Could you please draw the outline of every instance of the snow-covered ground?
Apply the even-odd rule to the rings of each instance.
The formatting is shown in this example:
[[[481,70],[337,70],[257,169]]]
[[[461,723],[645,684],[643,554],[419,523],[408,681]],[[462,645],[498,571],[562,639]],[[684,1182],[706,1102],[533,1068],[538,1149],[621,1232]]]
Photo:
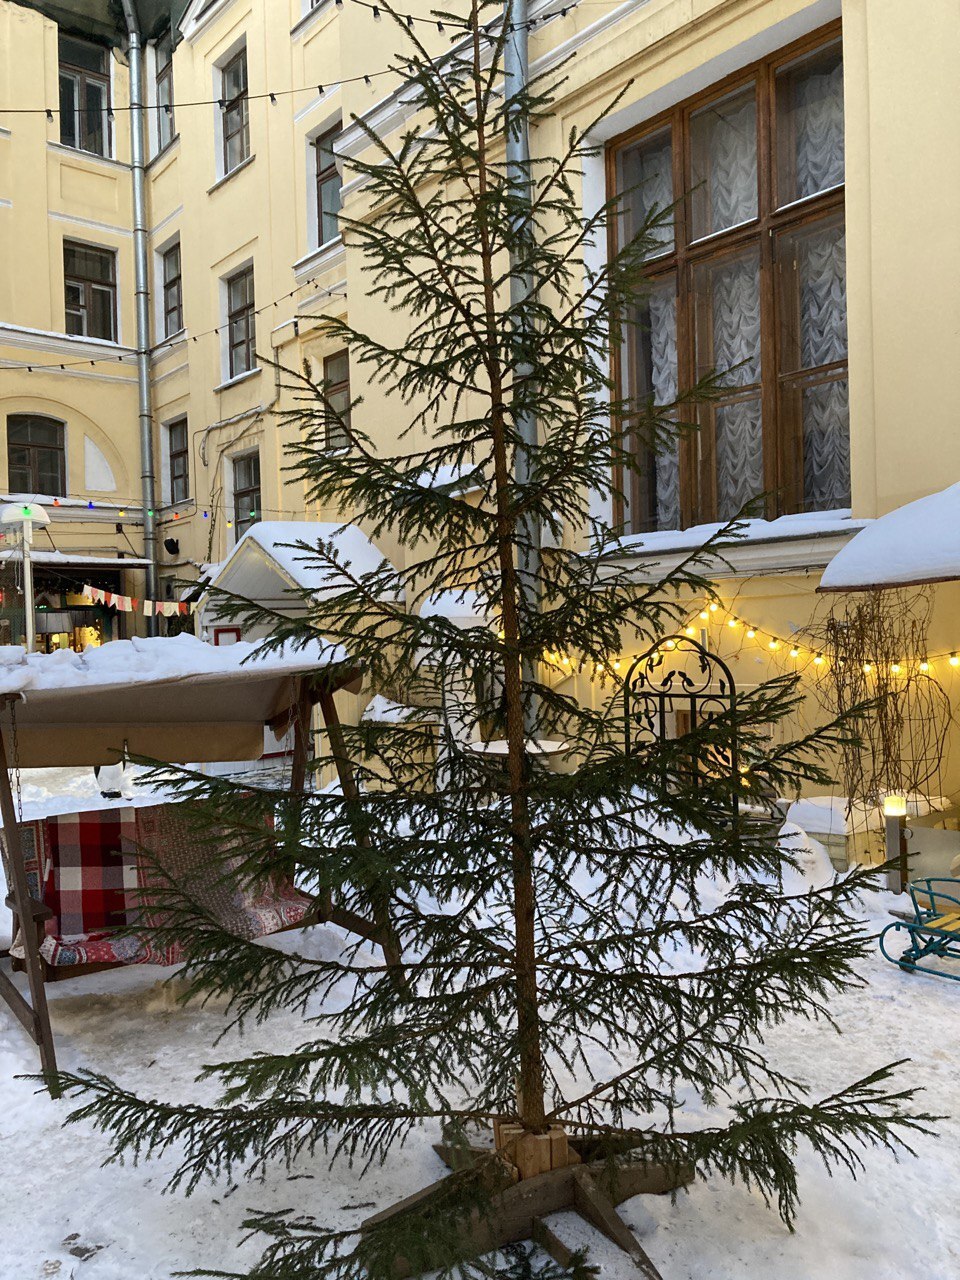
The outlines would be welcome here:
[[[924,1087],[920,1108],[945,1115],[938,1138],[918,1137],[918,1159],[868,1150],[862,1178],[829,1177],[809,1150],[800,1154],[802,1208],[792,1236],[756,1195],[739,1185],[701,1181],[676,1200],[648,1196],[621,1206],[666,1280],[896,1280],[917,1273],[929,1280],[960,1278],[960,1224],[954,1206],[960,1182],[960,1077],[955,1064],[960,1031],[960,983],[902,973],[875,954],[863,965],[869,986],[833,1004],[843,1034],[789,1018],[768,1040],[776,1064],[824,1095],[886,1062],[912,1056],[900,1079]],[[52,1101],[21,1075],[38,1069],[33,1047],[6,1008],[0,1005],[0,1146],[6,1193],[0,1197],[0,1280],[168,1280],[175,1272],[199,1266],[242,1272],[260,1256],[256,1240],[242,1244],[241,1221],[249,1207],[289,1207],[346,1227],[444,1174],[431,1145],[437,1135],[427,1127],[365,1178],[342,1164],[331,1172],[322,1156],[301,1162],[290,1172],[273,1167],[263,1183],[203,1184],[191,1197],[161,1192],[174,1167],[173,1156],[137,1166],[103,1166],[106,1142],[88,1126],[60,1127],[73,1103]],[[298,1017],[282,1013],[239,1039],[232,1032],[211,1049],[225,1022],[222,1007],[180,1007],[163,969],[134,967],[54,984],[47,989],[61,1067],[96,1070],[147,1096],[212,1102],[213,1085],[193,1083],[203,1064],[268,1048],[275,1051],[302,1043],[305,1028]],[[559,1214],[553,1228],[570,1243],[588,1243],[604,1280],[631,1280],[636,1273],[624,1256],[576,1218]],[[320,926],[295,942],[315,954],[335,954],[341,942],[336,930]],[[822,849],[810,843],[800,852],[801,877],[814,882],[830,872]],[[878,931],[903,899],[870,894],[868,923]],[[278,945],[294,946],[295,935],[286,935]]]

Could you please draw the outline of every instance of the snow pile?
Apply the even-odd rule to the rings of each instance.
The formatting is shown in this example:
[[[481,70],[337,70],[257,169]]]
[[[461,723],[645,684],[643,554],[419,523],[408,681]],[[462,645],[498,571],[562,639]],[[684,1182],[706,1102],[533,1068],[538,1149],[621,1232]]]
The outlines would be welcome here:
[[[942,491],[911,502],[873,521],[853,538],[831,561],[821,579],[821,590],[853,590],[960,578],[960,482]]]
[[[417,708],[402,704],[378,694],[372,698],[365,708],[361,716],[362,721],[387,724],[411,723],[423,718],[423,713]]]
[[[0,693],[99,687],[103,688],[189,679],[209,675],[226,675],[244,669],[274,674],[325,666],[347,659],[343,649],[318,639],[298,648],[289,644],[277,651],[269,651],[262,641],[237,643],[229,646],[213,646],[185,633],[175,637],[132,638],[85,649],[81,654],[64,648],[49,654],[27,653],[22,646],[0,646]]]
[[[122,777],[116,778],[122,766],[103,766],[98,780],[92,767],[68,767],[24,769],[21,774],[22,817],[24,821],[34,821],[59,814],[144,806],[175,801],[180,797],[169,792],[142,785],[141,780],[148,771],[146,767],[129,764],[122,767]],[[107,790],[120,790],[120,799],[103,796],[101,787]]]

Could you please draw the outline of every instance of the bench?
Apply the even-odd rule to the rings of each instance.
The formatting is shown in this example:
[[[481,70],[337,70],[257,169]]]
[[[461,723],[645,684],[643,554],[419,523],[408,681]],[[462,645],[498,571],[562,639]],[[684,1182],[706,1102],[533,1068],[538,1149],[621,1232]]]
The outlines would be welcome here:
[[[960,879],[929,878],[918,880],[908,885],[913,905],[913,918],[897,919],[881,932],[878,943],[883,956],[906,972],[927,972],[960,981],[960,972],[954,973],[929,966],[926,962],[935,959],[960,960]],[[898,955],[891,954],[894,935],[906,932],[907,947]]]

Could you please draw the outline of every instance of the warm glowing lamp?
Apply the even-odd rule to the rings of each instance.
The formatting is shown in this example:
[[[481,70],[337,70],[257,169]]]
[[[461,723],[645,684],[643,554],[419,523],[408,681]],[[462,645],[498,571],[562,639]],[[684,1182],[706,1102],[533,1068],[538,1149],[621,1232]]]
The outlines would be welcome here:
[[[886,794],[883,799],[883,813],[885,817],[892,817],[894,818],[905,817],[907,813],[907,801],[905,796],[894,794]]]

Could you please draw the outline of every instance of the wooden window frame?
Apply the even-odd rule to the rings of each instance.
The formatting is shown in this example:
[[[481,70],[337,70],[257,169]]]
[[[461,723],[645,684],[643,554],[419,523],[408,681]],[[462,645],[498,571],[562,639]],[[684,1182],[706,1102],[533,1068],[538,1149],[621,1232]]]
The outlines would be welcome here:
[[[173,91],[173,71],[172,62],[173,50],[172,33],[169,31],[156,42],[155,49],[156,66],[155,83],[157,137],[158,151],[161,151],[170,144],[176,135],[176,126]],[[163,89],[167,95],[163,100]],[[160,62],[165,54],[166,61]]]
[[[346,348],[324,357],[323,362],[324,391],[328,401],[334,396],[346,394],[348,406],[350,401],[349,353]],[[350,437],[347,431],[328,421],[326,432],[326,449],[330,451],[350,447]],[[347,377],[334,382],[330,380],[329,371],[333,361],[346,357],[347,363]],[[345,416],[349,425],[350,414],[349,407]]]
[[[752,63],[614,139],[606,146],[606,192],[611,200],[617,195],[617,158],[623,150],[665,129],[670,129],[674,193],[682,193],[676,204],[673,249],[650,259],[646,276],[652,281],[675,274],[677,294],[677,380],[680,390],[697,382],[694,272],[698,267],[744,248],[759,249],[761,326],[760,339],[762,439],[767,518],[802,510],[802,473],[797,477],[797,440],[782,438],[782,385],[798,375],[781,373],[778,329],[777,242],[785,234],[844,213],[845,183],[781,206],[778,199],[777,115],[776,76],[786,65],[839,41],[841,24],[838,20]],[[757,101],[758,217],[694,241],[687,236],[692,217],[690,120],[701,108],[753,83]],[[681,527],[716,520],[716,473],[712,433],[702,428],[679,441]],[[807,383],[844,372],[848,360],[808,371]],[[614,386],[623,386],[623,354],[619,347],[611,351]],[[613,525],[624,530],[626,520],[622,499],[614,498]],[[616,251],[617,219],[609,219],[608,242],[611,255]],[[637,489],[642,478],[633,472],[629,480]],[[722,400],[724,404],[736,400],[739,390]],[[623,476],[617,476],[616,489],[621,489]],[[621,428],[612,423],[615,438]]]
[[[242,62],[244,70],[244,87],[230,98],[221,97],[223,176],[234,171],[250,157],[249,111],[247,51],[245,46],[229,59],[220,69],[222,94],[230,69]],[[232,166],[229,159],[230,142],[236,137],[240,137],[240,157]]]
[[[45,414],[27,413],[11,413],[6,418],[6,441],[8,472],[8,484],[12,491],[30,494],[50,494],[57,497],[66,496],[66,427],[63,421]],[[40,419],[59,428],[60,444],[55,446],[32,443],[15,442],[11,440],[11,431],[20,420]],[[31,483],[24,489],[18,489],[13,485],[10,474],[10,453],[11,445],[28,450]],[[39,463],[41,454],[53,454],[57,457],[58,484],[53,491],[41,483]]]
[[[186,502],[189,498],[190,490],[189,441],[188,420],[186,415],[167,424],[168,459],[168,471],[171,504],[176,505]],[[182,428],[183,442],[174,447],[175,438],[174,433],[179,433]],[[182,469],[178,471],[178,465],[182,461]]]
[[[254,269],[252,263],[226,278],[227,302],[227,323],[228,369],[230,378],[237,377],[256,368],[256,322]],[[234,307],[231,301],[232,288],[242,279],[250,280],[249,299],[238,307]]]
[[[327,185],[336,185],[339,205],[341,182],[340,174],[334,158],[329,165],[324,166],[322,158],[325,144],[339,137],[343,130],[340,120],[334,126],[320,134],[314,141],[315,156],[318,248],[330,243],[340,235],[339,226],[333,235],[327,237],[324,233],[323,191]]]
[[[58,46],[58,82],[61,108],[60,133],[61,144],[86,153],[109,158],[112,153],[112,141],[111,130],[112,108],[110,89],[109,54],[105,48],[91,41],[70,34],[67,39],[97,50],[103,55],[104,71],[98,72],[79,66],[62,57]],[[87,113],[84,106],[87,84],[95,84],[104,91],[103,99],[102,150],[88,146],[89,139],[87,124]],[[75,86],[74,120],[75,142],[71,143],[63,139],[62,83],[65,78],[71,80]]]
[[[64,264],[64,291],[65,313],[75,313],[73,308],[68,308],[66,298],[67,288],[71,285],[79,287],[82,297],[80,311],[83,327],[78,336],[93,337],[113,342],[118,339],[117,290],[117,255],[116,250],[66,239],[63,242]],[[111,279],[107,281],[97,278],[87,277],[74,272],[67,273],[66,256],[69,248],[75,248],[85,252],[103,255],[111,263]],[[111,329],[110,334],[91,334],[89,326],[94,290],[100,290],[109,293],[111,301],[110,311]],[[65,322],[65,330],[69,332]]]
[[[261,488],[262,480],[260,469],[260,460],[259,449],[232,456],[231,463],[233,470],[233,507],[235,536],[238,541],[249,528],[260,520],[260,515],[262,492]],[[252,458],[256,458],[257,464],[256,484],[237,487],[237,464]],[[253,517],[241,516],[240,499],[245,496],[256,494],[256,501],[252,509]]]
[[[181,243],[177,241],[161,254],[161,281],[163,305],[163,338],[169,338],[183,330],[182,275]],[[173,254],[177,255],[176,273],[168,278],[167,265]]]

